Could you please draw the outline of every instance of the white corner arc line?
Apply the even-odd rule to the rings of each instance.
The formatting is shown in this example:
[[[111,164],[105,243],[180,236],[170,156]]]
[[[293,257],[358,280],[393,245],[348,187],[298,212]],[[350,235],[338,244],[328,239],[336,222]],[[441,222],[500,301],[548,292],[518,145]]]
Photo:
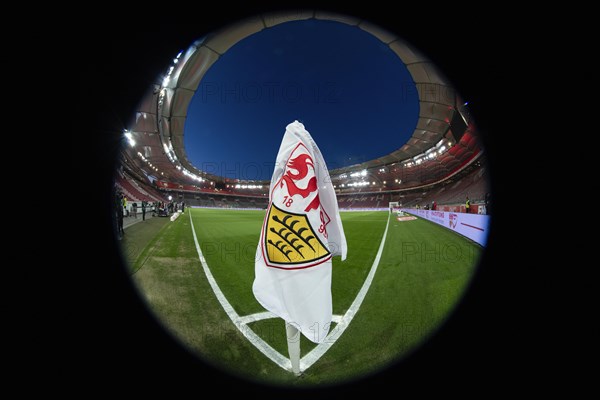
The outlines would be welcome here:
[[[342,318],[342,316],[340,315],[332,315],[332,322],[335,322],[336,324],[340,322]]]
[[[285,370],[292,371],[291,361],[272,347],[252,331],[247,325],[253,322],[278,317],[270,312],[262,312],[240,317],[222,293],[208,266],[200,248],[190,211],[190,222],[196,248],[203,270],[212,289],[227,315],[242,334],[260,351],[268,358]],[[331,321],[337,323],[336,327],[328,334],[324,341],[314,348],[300,360],[300,367],[304,372],[324,355],[339,338],[346,329],[358,311],[370,287],[379,264],[386,240],[390,219],[389,215],[385,230],[377,253],[368,275],[359,292],[350,307],[343,316],[333,315]]]
[[[241,333],[260,351],[271,360],[282,368],[291,371],[291,364],[290,360],[279,353],[251,330],[233,308],[220,289],[210,270],[202,253],[194,227],[192,217],[190,211],[190,222],[193,234],[194,241],[199,258],[205,274],[209,283],[219,302],[228,316]]]
[[[251,323],[260,321],[268,319],[281,318],[269,311],[264,311],[266,312],[261,312],[239,317],[240,323],[246,325]],[[342,317],[341,315],[332,315],[332,322],[339,323]]]
[[[314,348],[300,360],[300,370],[306,370],[322,357],[341,336],[348,326],[358,311],[369,289],[372,282],[380,261],[384,247],[388,230],[390,219],[389,215],[386,226],[377,254],[367,277],[355,299],[349,308],[339,321],[336,326],[327,336],[324,341]]]
[[[279,318],[279,317],[271,312],[267,311],[263,312],[238,317],[240,318],[240,323],[247,325],[247,324],[267,319],[275,318]]]

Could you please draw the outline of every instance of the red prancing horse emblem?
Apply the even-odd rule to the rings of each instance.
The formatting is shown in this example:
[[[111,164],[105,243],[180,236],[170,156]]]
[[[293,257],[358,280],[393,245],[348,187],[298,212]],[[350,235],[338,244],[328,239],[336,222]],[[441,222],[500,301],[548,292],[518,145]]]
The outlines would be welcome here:
[[[316,176],[312,176],[307,184],[306,188],[299,188],[296,183],[306,177],[309,171],[308,167],[310,166],[314,169],[314,164],[312,158],[307,154],[302,154],[289,161],[287,165],[288,169],[284,175],[280,184],[283,188],[283,182],[285,181],[288,193],[291,197],[298,194],[305,198],[317,190],[317,181]],[[319,207],[320,203],[318,193],[308,206],[303,210],[306,212]],[[296,170],[298,172],[293,174],[292,169]]]
[[[321,224],[318,230],[320,234],[321,232],[327,239],[328,235],[326,228],[327,224],[330,222],[330,218],[320,205],[320,200],[318,192],[317,178],[314,174],[315,169],[314,162],[309,154],[303,153],[289,160],[286,166],[286,171],[280,182],[280,189],[285,184],[289,197],[299,195],[305,199],[314,192],[317,192],[315,196],[305,208],[303,212],[308,212],[320,209],[320,216]],[[309,166],[313,171],[313,175],[308,181],[305,188],[298,187],[298,182],[306,178],[310,171]]]

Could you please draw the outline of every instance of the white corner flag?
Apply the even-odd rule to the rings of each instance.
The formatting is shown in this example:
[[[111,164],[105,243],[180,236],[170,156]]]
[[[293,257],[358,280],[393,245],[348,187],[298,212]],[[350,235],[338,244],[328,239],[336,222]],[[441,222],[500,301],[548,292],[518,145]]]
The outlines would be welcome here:
[[[339,213],[337,201],[326,164],[317,145],[301,123],[295,121],[287,126],[278,154],[270,188],[270,201],[266,213],[256,254],[253,294],[263,307],[285,320],[288,328],[291,324],[312,342],[321,343],[328,334],[332,316],[331,278],[332,274],[332,256],[339,255],[345,260],[347,252],[347,245]],[[288,329],[288,344],[291,335]]]

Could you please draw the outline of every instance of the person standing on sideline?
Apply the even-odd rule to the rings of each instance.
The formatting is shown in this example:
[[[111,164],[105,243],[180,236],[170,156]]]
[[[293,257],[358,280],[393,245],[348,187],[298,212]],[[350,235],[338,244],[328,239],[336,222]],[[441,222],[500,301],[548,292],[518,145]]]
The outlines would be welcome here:
[[[465,205],[466,213],[470,213],[470,201],[468,196],[466,196],[466,200]]]
[[[137,203],[135,202],[133,202],[132,207],[133,216],[134,216],[136,220],[137,218]]]
[[[121,193],[117,193],[116,198],[116,202],[117,226],[117,236],[118,240],[121,240],[124,234],[123,224],[123,220],[124,214],[122,194]]]
[[[184,212],[185,208],[185,202],[182,201],[181,206],[182,213]]]
[[[145,221],[146,207],[146,201],[142,201],[141,207],[142,213],[142,220]]]
[[[129,213],[127,207],[127,197],[125,196],[123,196],[122,202],[123,200],[123,205],[124,211],[123,209],[124,215],[125,216],[129,217]]]

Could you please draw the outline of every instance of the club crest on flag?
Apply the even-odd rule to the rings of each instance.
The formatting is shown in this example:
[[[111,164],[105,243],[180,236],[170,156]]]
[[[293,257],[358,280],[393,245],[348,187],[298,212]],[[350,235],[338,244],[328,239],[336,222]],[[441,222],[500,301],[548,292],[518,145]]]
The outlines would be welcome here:
[[[271,196],[271,201],[263,227],[261,241],[266,266],[283,269],[296,269],[307,268],[318,265],[330,259],[332,255],[325,244],[328,236],[327,227],[331,220],[329,216],[322,206],[319,197],[314,162],[308,150],[303,143],[299,142],[294,148],[285,164],[282,176],[274,186]]]
[[[319,239],[317,234],[312,228],[306,215],[293,213],[282,210],[276,206],[272,205],[269,212],[266,228],[265,243],[268,266],[289,269],[305,268],[316,265],[329,258],[331,254]]]

